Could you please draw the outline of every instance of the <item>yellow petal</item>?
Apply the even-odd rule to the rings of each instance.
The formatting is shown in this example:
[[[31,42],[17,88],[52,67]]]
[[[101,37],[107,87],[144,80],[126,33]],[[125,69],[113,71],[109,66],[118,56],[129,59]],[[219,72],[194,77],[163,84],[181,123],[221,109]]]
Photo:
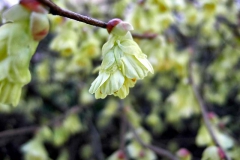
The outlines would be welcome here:
[[[102,85],[101,90],[102,93],[105,94],[110,95],[115,93],[113,92],[117,92],[122,86],[124,82],[124,77],[120,71],[118,70],[116,70],[115,73],[111,74],[108,80]]]
[[[141,79],[145,77],[147,75],[148,71],[134,56],[125,56],[121,58],[123,59],[122,60],[125,66],[124,69],[125,67],[125,76],[128,78],[132,79],[134,78]]]
[[[92,94],[96,92],[99,88],[100,87],[101,87],[104,82],[109,78],[110,74],[109,74],[105,72],[100,72],[97,78],[93,81],[89,90],[90,93]]]
[[[105,54],[102,62],[101,67],[103,69],[107,69],[111,66],[112,66],[115,61],[113,50],[110,50],[109,52]]]
[[[137,55],[136,58],[137,58],[139,62],[141,62],[142,65],[148,69],[148,71],[152,73],[153,75],[154,71],[153,68],[150,62],[145,58],[139,58]]]

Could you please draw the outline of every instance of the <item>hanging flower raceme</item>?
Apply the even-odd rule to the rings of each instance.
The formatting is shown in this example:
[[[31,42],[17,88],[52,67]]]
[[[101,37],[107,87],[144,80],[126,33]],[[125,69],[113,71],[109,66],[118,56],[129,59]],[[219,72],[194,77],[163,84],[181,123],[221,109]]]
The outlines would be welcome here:
[[[129,31],[134,29],[129,23],[124,22],[119,19],[114,19],[109,21],[107,27],[108,31],[110,34],[108,41],[104,45],[102,49],[102,53],[103,59],[98,76],[92,84],[89,90],[91,94],[95,93],[95,98],[104,98],[108,95],[112,95],[120,97],[122,99],[126,97],[129,93],[129,88],[134,86],[138,79],[142,79],[147,76],[148,72],[154,73],[152,66],[148,60],[147,61],[147,56],[143,53],[137,44],[133,39]]]
[[[2,18],[4,23],[0,29],[0,104],[4,104],[16,106],[19,101],[22,87],[30,81],[31,75],[28,68],[29,66],[30,60],[35,51],[39,41],[43,39],[47,35],[49,28],[49,22],[47,16],[47,10],[36,0],[21,0],[20,3],[12,7],[3,13]]]

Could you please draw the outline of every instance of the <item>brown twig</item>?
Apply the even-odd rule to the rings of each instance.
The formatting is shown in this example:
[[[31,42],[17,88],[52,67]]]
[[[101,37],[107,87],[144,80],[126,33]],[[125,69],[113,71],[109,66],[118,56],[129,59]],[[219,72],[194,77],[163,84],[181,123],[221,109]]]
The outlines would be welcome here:
[[[27,134],[35,132],[41,128],[40,126],[31,126],[27,127],[15,129],[8,130],[0,132],[0,139],[3,138],[14,136],[23,135],[23,134]],[[77,106],[70,108],[65,114],[53,119],[53,120],[50,121],[45,125],[50,127],[55,125],[57,124],[69,115],[75,113],[79,113],[82,109],[82,107]]]
[[[226,160],[231,160],[230,156],[229,158],[228,156],[221,146],[213,130],[210,122],[208,117],[208,113],[206,108],[207,108],[205,103],[204,102],[204,101],[200,95],[198,88],[195,83],[194,81],[192,67],[193,60],[192,51],[191,53],[189,63],[188,69],[189,75],[188,80],[189,78],[189,82],[192,88],[197,101],[199,104],[199,108],[200,106],[202,116],[205,124],[210,135],[215,145],[219,147],[224,153],[225,157]]]
[[[120,114],[121,118],[121,122],[120,133],[120,150],[124,151],[125,149],[125,136],[127,127],[127,123],[126,122],[125,116],[121,115]]]
[[[54,15],[57,15],[69,18],[77,21],[84,22],[84,23],[98,27],[105,28],[107,27],[107,23],[101,21],[93,18],[91,18],[87,16],[82,15],[74,12],[63,9],[58,6],[49,0],[37,0],[41,3],[48,7],[49,7],[49,12]]]
[[[126,141],[125,140],[125,136],[127,129],[127,122],[126,118],[124,114],[124,105],[122,100],[120,100],[119,105],[120,111],[121,109],[120,116],[121,123],[120,130],[120,146],[119,150],[122,152],[123,152],[125,158],[124,159],[124,160],[128,160],[128,156],[125,146]]]
[[[0,139],[8,137],[21,135],[31,133],[36,131],[40,128],[37,126],[29,126],[31,127],[26,127],[17,129],[5,130],[7,131],[0,132]]]
[[[139,144],[140,144],[144,147],[149,149],[156,153],[158,155],[162,157],[165,157],[170,159],[171,160],[179,160],[179,159],[167,150],[164,149],[150,144],[147,144],[140,138],[135,129],[130,122],[127,122],[130,128],[133,133],[135,138]]]
[[[97,129],[93,123],[91,119],[89,119],[88,122],[89,127],[91,134],[91,144],[94,157],[95,158],[99,160],[104,160],[104,156],[102,147],[101,138],[99,133]]]

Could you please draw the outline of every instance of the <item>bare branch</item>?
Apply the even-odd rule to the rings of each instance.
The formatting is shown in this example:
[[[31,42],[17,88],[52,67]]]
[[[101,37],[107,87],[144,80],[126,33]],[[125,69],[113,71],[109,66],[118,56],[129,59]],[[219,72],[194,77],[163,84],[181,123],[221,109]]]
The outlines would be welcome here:
[[[21,128],[17,129],[13,129],[0,132],[0,139],[8,137],[21,135],[25,134],[32,133],[38,130],[40,127],[36,126],[31,126],[29,127]]]
[[[124,107],[123,100],[120,100],[119,105],[120,111],[121,109],[120,116],[121,123],[120,130],[120,146],[119,150],[122,151],[125,157],[124,160],[128,160],[129,159],[128,156],[125,146],[126,141],[125,138],[126,133],[127,129],[127,123],[126,116],[124,114]]]
[[[35,132],[41,128],[40,126],[31,126],[27,127],[15,129],[8,130],[0,132],[0,139],[3,138],[14,136],[27,134]],[[65,118],[71,114],[78,113],[82,111],[82,107],[76,106],[71,108],[66,112],[66,113],[56,118],[55,118],[47,123],[46,126],[53,126],[59,123],[60,122]]]

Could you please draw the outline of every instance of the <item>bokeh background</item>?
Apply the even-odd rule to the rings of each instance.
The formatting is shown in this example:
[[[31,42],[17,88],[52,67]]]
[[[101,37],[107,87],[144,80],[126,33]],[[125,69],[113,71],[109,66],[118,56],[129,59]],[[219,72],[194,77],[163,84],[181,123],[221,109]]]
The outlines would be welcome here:
[[[193,79],[208,111],[208,118],[219,142],[233,160],[240,160],[240,86],[240,1],[236,0],[122,0],[52,0],[60,7],[107,22],[115,17],[120,18],[132,24],[134,28],[133,34],[134,38],[148,58],[154,68],[155,73],[142,80],[138,81],[135,87],[130,90],[130,94],[123,101],[111,95],[104,99],[97,100],[88,91],[92,82],[97,76],[98,72],[97,68],[101,63],[101,48],[108,38],[108,34],[106,30],[61,17],[49,15],[51,26],[51,32],[40,44],[31,62],[32,81],[24,89],[20,104],[16,107],[0,105],[0,159],[5,160],[110,160],[121,160],[120,148],[124,143],[128,159],[141,160],[168,159],[159,156],[152,151],[144,148],[136,141],[130,127],[124,128],[124,123],[131,123],[135,130],[143,141],[165,149],[175,155],[180,148],[188,148],[193,160],[201,160],[204,149],[214,145],[203,122],[198,101],[195,96],[189,78],[189,74]],[[0,13],[19,1],[0,0]]]

